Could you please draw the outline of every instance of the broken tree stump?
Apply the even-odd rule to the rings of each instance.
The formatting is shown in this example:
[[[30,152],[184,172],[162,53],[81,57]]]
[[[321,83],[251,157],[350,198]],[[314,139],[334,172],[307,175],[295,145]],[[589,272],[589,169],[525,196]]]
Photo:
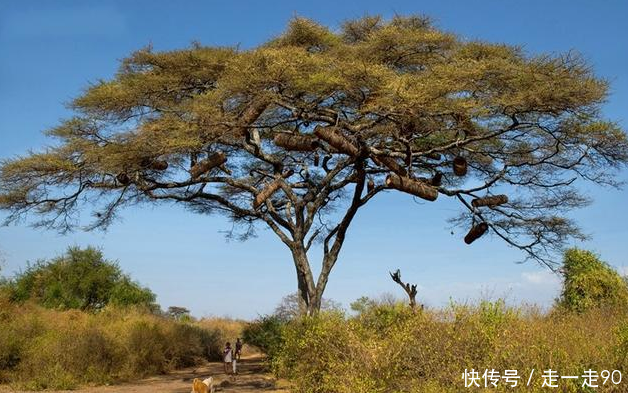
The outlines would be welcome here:
[[[405,291],[409,298],[409,305],[414,312],[416,306],[417,284],[411,285],[408,283],[404,283],[401,279],[400,273],[400,269],[396,269],[395,273],[389,272],[390,275],[393,281],[399,284]]]
[[[394,174],[389,174],[384,183],[389,187],[414,195],[426,200],[433,201],[437,199],[438,195],[438,191],[433,187],[419,180],[412,179]]]
[[[228,160],[225,154],[221,152],[218,152],[213,154],[206,159],[196,163],[190,170],[191,178],[195,179],[208,172],[212,169],[219,166],[223,164]]]
[[[508,199],[507,195],[497,195],[473,199],[471,203],[473,207],[477,208],[478,207],[489,206],[489,207],[501,205],[507,203]]]
[[[472,227],[467,234],[464,239],[465,244],[470,244],[472,243],[483,235],[485,234],[488,229],[488,224],[484,222],[482,222]]]

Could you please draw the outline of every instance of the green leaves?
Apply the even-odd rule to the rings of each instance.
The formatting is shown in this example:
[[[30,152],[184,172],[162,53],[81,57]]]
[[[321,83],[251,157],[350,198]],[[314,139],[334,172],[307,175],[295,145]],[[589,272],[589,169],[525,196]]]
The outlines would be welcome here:
[[[625,307],[628,302],[628,286],[622,277],[606,263],[602,261],[595,254],[589,251],[573,248],[565,252],[563,265],[564,285],[558,304],[567,310],[577,312],[582,312],[592,308],[603,306],[609,307]]]
[[[79,309],[87,311],[97,311],[109,304],[120,306],[136,305],[150,307],[155,303],[155,295],[147,288],[142,287],[125,275],[115,263],[105,260],[102,254],[99,250],[89,247],[85,249],[70,247],[66,254],[49,261],[40,261],[28,267],[26,271],[20,274],[12,281],[7,284],[13,299],[20,302],[31,300],[46,307],[64,310],[69,309]]]

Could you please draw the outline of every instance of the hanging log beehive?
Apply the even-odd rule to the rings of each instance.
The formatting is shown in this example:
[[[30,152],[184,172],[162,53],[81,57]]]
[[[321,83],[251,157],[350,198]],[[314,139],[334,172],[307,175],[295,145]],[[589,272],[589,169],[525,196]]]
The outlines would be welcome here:
[[[375,183],[374,183],[373,179],[368,179],[367,186],[367,192],[369,192],[369,193],[373,191],[375,187]]]
[[[190,170],[191,178],[195,179],[211,170],[212,169],[219,166],[223,164],[228,160],[225,154],[221,152],[218,152],[213,154],[206,159],[196,163]]]
[[[164,171],[164,170],[168,169],[168,163],[164,160],[155,160],[151,162],[150,167],[152,169],[160,171]]]
[[[316,166],[320,165],[319,164],[320,157],[318,153],[314,153],[313,161],[313,165]]]
[[[477,198],[473,199],[471,203],[473,207],[477,208],[478,207],[489,206],[489,207],[501,205],[507,203],[508,199],[507,195],[495,195],[481,198]]]
[[[437,172],[431,179],[430,182],[432,186],[436,187],[440,187],[442,183],[442,174],[441,172]]]
[[[483,235],[488,229],[488,224],[484,222],[482,222],[472,227],[467,234],[464,239],[464,241],[467,245],[472,243]]]
[[[453,161],[453,171],[456,176],[463,176],[467,175],[468,167],[466,159],[460,156],[456,156]]]
[[[126,173],[122,172],[123,173],[119,173],[116,177],[117,181],[123,185],[127,185],[130,184],[130,179],[128,175]]]
[[[437,199],[438,195],[438,191],[429,185],[421,181],[412,179],[394,174],[389,174],[384,183],[389,187],[414,195],[426,200],[433,201]]]
[[[274,143],[278,146],[283,148],[287,150],[296,151],[311,151],[315,150],[318,146],[318,142],[313,137],[309,135],[305,135],[286,133],[279,133],[274,136]]]
[[[432,160],[440,161],[442,157],[440,153],[428,153],[430,154],[426,154],[425,157]]]
[[[331,146],[337,150],[343,153],[353,156],[357,156],[359,152],[358,147],[348,138],[344,135],[335,127],[328,127],[316,126],[314,130],[314,134],[319,138],[326,142]]]
[[[386,167],[395,173],[401,176],[407,176],[407,170],[398,163],[394,158],[387,156],[377,156],[373,157],[373,161],[375,161],[378,165]]]
[[[260,191],[255,197],[253,203],[253,208],[256,209],[258,208],[269,198],[277,191],[281,188],[282,179],[276,179],[271,182],[267,184],[265,188]]]

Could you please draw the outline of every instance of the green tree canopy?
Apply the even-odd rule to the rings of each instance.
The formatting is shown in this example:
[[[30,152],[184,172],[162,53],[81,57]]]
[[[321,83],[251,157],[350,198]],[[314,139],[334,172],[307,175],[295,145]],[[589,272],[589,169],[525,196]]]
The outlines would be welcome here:
[[[176,320],[189,320],[191,319],[190,310],[184,307],[178,306],[169,306],[167,310],[166,311],[166,315]]]
[[[119,306],[139,305],[155,309],[155,295],[147,288],[142,287],[121,271],[116,263],[105,260],[101,251],[91,247],[83,249],[76,247],[70,247],[65,254],[47,261],[41,260],[27,267],[27,269],[5,284],[8,288],[12,299],[16,301],[32,300],[48,308],[71,309],[79,309],[89,311],[96,311],[109,304]]]
[[[566,251],[564,255],[563,268],[564,283],[561,295],[558,301],[559,306],[571,311],[581,312],[591,308],[603,306],[616,306],[624,308],[628,307],[628,286],[625,280],[611,267],[591,251],[573,248]]]
[[[575,187],[578,179],[615,186],[614,172],[628,161],[626,134],[613,122],[601,117],[600,106],[607,97],[608,82],[595,77],[589,66],[577,54],[530,56],[517,47],[463,39],[435,28],[427,17],[401,15],[387,21],[377,16],[348,21],[337,32],[303,18],[293,18],[284,34],[250,50],[196,45],[188,49],[160,52],[145,48],[124,59],[116,76],[93,84],[70,104],[76,115],[47,132],[59,142],[47,149],[4,161],[0,167],[0,208],[7,210],[9,223],[33,212],[39,218],[34,225],[66,230],[79,226],[78,211],[92,208],[94,221],[85,227],[90,229],[108,226],[124,206],[148,202],[177,202],[200,214],[221,213],[232,219],[243,239],[252,234],[257,222],[268,226],[291,251],[296,272],[301,309],[314,312],[320,308],[323,292],[352,222],[359,209],[382,191],[400,191],[431,202],[442,196],[459,202],[463,213],[452,222],[471,229],[464,240],[471,243],[488,231],[540,262],[550,264],[554,253],[570,237],[583,238],[579,229],[562,213],[588,203]],[[323,252],[318,278],[312,272],[309,251],[313,244],[322,244]]]

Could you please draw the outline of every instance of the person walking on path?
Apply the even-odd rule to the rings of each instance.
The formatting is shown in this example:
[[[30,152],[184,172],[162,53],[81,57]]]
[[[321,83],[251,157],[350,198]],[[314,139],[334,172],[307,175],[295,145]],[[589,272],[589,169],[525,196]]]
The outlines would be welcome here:
[[[227,342],[223,351],[223,356],[224,368],[225,374],[229,375],[231,369],[234,367],[232,363],[233,363],[234,358],[233,353],[230,342]]]
[[[237,340],[235,344],[235,355],[237,360],[239,361],[241,357],[242,350],[243,344],[240,338],[237,338]]]

